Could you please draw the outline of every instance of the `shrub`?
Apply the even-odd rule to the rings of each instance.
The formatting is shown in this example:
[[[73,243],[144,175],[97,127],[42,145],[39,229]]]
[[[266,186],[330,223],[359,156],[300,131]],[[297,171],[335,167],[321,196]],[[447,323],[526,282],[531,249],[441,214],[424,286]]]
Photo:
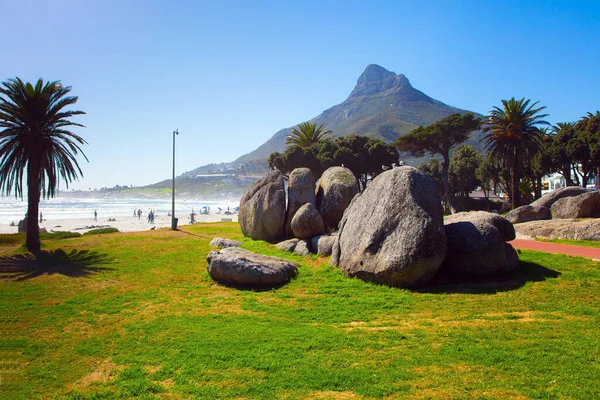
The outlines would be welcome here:
[[[56,240],[74,238],[79,237],[82,235],[80,233],[76,232],[65,231],[61,231],[59,232],[40,233],[40,239],[43,240]]]
[[[0,245],[7,245],[18,244],[25,241],[25,233],[18,233],[16,234],[0,234]]]
[[[120,231],[116,228],[110,227],[109,228],[105,228],[93,229],[83,234],[86,235],[105,234],[118,232]]]

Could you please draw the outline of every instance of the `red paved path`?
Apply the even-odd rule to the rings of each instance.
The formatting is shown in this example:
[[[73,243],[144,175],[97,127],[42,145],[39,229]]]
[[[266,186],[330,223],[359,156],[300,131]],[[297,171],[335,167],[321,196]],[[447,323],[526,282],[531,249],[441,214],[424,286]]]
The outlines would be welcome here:
[[[508,243],[510,243],[515,249],[522,249],[542,251],[550,253],[557,253],[583,257],[600,260],[600,248],[596,248],[581,246],[542,242],[531,240],[516,239]]]

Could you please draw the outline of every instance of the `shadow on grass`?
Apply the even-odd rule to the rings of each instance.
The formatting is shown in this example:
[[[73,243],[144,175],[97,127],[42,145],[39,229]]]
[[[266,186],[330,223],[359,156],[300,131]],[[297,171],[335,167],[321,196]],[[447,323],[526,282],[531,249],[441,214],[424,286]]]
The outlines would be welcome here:
[[[192,233],[184,230],[177,229],[177,232],[184,233],[188,235],[189,235],[201,238],[208,238],[208,236],[199,234]]]
[[[212,278],[214,283],[218,285],[226,287],[243,291],[260,292],[265,292],[277,290],[285,286],[291,282],[288,281],[276,284],[256,285],[252,285],[248,284],[244,285],[227,282],[216,280]]]
[[[516,269],[509,274],[493,278],[489,278],[482,280],[467,280],[463,278],[456,278],[444,276],[438,276],[431,281],[426,287],[415,290],[416,292],[425,293],[458,293],[481,294],[493,294],[517,289],[529,282],[538,282],[553,278],[560,276],[560,272],[549,269],[539,264],[525,261],[520,261]]]
[[[0,257],[0,273],[5,274],[11,274],[5,278],[13,280],[20,281],[31,279],[46,274],[46,275],[59,274],[74,278],[85,277],[89,275],[111,269],[102,265],[110,264],[112,261],[108,255],[86,250],[73,250],[68,253],[61,249],[53,251],[41,251],[34,254],[30,253],[10,256]]]

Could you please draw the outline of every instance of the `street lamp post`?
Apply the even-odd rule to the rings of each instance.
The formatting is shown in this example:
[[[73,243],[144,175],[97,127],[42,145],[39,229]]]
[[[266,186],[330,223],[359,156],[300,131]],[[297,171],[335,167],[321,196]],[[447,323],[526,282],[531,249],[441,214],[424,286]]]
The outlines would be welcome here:
[[[177,229],[176,225],[175,212],[175,136],[179,134],[177,129],[173,131],[173,166],[172,187],[172,214],[171,212],[172,217],[171,230],[176,230]]]

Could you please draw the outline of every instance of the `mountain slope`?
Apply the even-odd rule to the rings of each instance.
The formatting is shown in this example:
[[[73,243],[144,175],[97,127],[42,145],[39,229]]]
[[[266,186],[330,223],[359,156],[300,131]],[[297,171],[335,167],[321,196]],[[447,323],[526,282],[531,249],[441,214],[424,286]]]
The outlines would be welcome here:
[[[389,142],[393,141],[399,136],[408,133],[419,126],[426,126],[451,114],[469,112],[445,104],[430,97],[413,87],[404,75],[391,72],[377,65],[373,64],[368,66],[358,79],[357,84],[347,99],[343,102],[324,111],[318,116],[310,120],[319,124],[324,123],[326,128],[334,131],[334,136],[345,136],[353,134],[364,135],[380,139]],[[266,159],[273,151],[283,152],[285,148],[285,138],[292,127],[279,130],[273,137],[253,151],[235,160],[233,164],[245,163],[251,160]]]
[[[326,129],[334,130],[333,137],[355,134],[377,138],[387,142],[394,142],[397,137],[408,133],[417,127],[429,125],[454,113],[466,113],[467,111],[450,106],[432,98],[413,87],[406,76],[389,71],[377,65],[373,64],[368,66],[358,79],[355,87],[345,101],[326,110],[316,117],[309,120],[319,124],[324,123]],[[279,130],[266,142],[253,151],[230,163],[200,167],[181,175],[185,177],[193,177],[199,174],[205,174],[209,170],[236,167],[242,164],[258,174],[261,168],[267,171],[266,160],[271,153],[285,151],[285,139],[292,127]],[[466,143],[481,149],[480,138],[482,132],[474,132]],[[401,159],[410,165],[420,162],[407,156]]]

